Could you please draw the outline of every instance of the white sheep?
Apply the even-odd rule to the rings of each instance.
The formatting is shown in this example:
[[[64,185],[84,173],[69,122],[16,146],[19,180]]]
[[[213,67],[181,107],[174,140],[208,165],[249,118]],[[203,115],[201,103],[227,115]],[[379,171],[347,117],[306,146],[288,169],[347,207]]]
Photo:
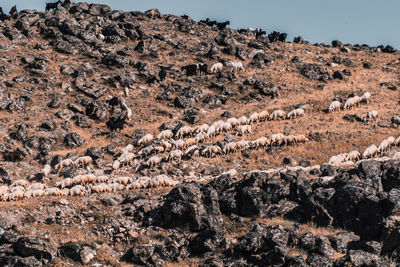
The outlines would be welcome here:
[[[190,157],[190,158],[197,157],[199,154],[199,148],[195,145],[193,145],[189,147],[185,150],[184,155]]]
[[[256,111],[255,113],[251,114],[248,119],[248,124],[251,124],[257,122],[259,119],[259,115]]]
[[[205,133],[208,131],[209,127],[209,125],[208,124],[204,124],[200,125],[198,128],[197,126],[196,133],[202,133],[200,132]]]
[[[272,134],[270,138],[270,143],[271,145],[275,145],[280,146],[283,142],[285,137],[282,133],[278,133],[276,134]]]
[[[258,114],[258,118],[260,121],[264,121],[268,119],[269,117],[269,112],[265,110],[263,111],[262,111]]]
[[[227,132],[232,130],[232,125],[228,122],[224,122],[222,125],[222,131]]]
[[[25,188],[28,188],[30,184],[29,181],[22,179],[21,179],[14,181],[11,185],[11,187],[22,186]]]
[[[86,188],[84,186],[80,185],[76,185],[69,190],[69,194],[72,196],[79,196],[86,195],[88,193]]]
[[[170,142],[164,141],[163,142],[162,140],[161,145],[164,147],[165,151],[169,151],[171,150],[173,146]]]
[[[277,120],[278,118],[283,119],[285,119],[286,113],[282,110],[276,110],[272,112],[270,116],[270,120]]]
[[[120,165],[121,164],[119,160],[114,160],[112,164],[112,169],[115,170],[119,169]]]
[[[331,103],[328,110],[330,111],[328,112],[332,112],[336,110],[340,110],[341,104],[339,101],[335,101],[331,102]]]
[[[75,160],[74,165],[77,166],[85,167],[86,166],[92,164],[93,161],[91,157],[89,156],[82,156],[80,157],[79,157]]]
[[[52,188],[48,188],[43,191],[45,191],[45,195],[48,196],[61,196],[63,195],[61,190],[59,188],[53,187]]]
[[[68,159],[61,160],[58,164],[55,165],[55,169],[58,171],[60,171],[66,167],[69,167],[74,165],[74,161],[70,158],[66,158]]]
[[[226,144],[223,149],[223,152],[226,154],[233,152],[235,152],[237,147],[235,142],[230,142]]]
[[[400,152],[396,152],[392,158],[394,160],[395,160],[399,161],[400,159]]]
[[[345,161],[346,161],[347,155],[345,152],[344,154],[340,154],[333,156],[329,159],[328,163],[334,165],[339,165]]]
[[[344,109],[349,109],[359,104],[361,100],[361,98],[357,96],[353,96],[355,97],[351,97],[346,100],[344,105],[343,108]]]
[[[252,133],[252,130],[250,125],[239,125],[237,128],[238,133],[242,135],[242,136],[246,134],[249,135],[253,134]]]
[[[28,190],[36,190],[40,189],[44,190],[46,187],[46,185],[42,183],[32,183],[28,188]]]
[[[41,168],[41,173],[43,177],[48,177],[51,171],[51,166],[47,164],[46,163],[42,169]]]
[[[398,136],[395,140],[395,145],[398,145],[396,146],[400,145],[400,136]]]
[[[141,188],[144,188],[148,187],[149,183],[151,179],[150,177],[146,176],[141,176],[143,177],[139,177],[136,182],[140,184]]]
[[[14,186],[16,187],[12,187],[10,188],[10,192],[20,191],[24,191],[25,193],[26,189],[26,188],[22,186]]]
[[[160,165],[161,163],[161,159],[160,157],[155,155],[156,156],[152,156],[151,159],[150,157],[146,164],[150,167],[157,166],[155,165]]]
[[[216,73],[217,72],[222,71],[223,67],[223,64],[218,62],[219,63],[216,63],[212,65],[210,70],[212,73]]]
[[[139,145],[145,144],[151,142],[153,139],[153,135],[151,134],[146,134],[146,135],[139,139],[137,143]]]
[[[61,181],[56,183],[56,186],[60,188],[61,189],[65,189],[63,188],[70,187],[72,184],[73,186],[73,179],[69,178],[64,178],[66,179],[62,180]]]
[[[213,145],[209,145],[211,146],[207,146],[202,152],[202,154],[206,156],[207,157],[212,157],[216,155],[221,153],[222,151],[222,150],[219,146]]]
[[[199,142],[208,138],[208,137],[207,133],[201,132],[199,132],[194,138],[195,141],[198,142]]]
[[[107,192],[111,192],[111,190],[110,186],[104,183],[102,183],[97,185],[91,186],[92,193],[93,192],[100,193]]]
[[[183,152],[180,150],[171,150],[173,151],[169,152],[168,157],[167,157],[169,161],[176,160],[174,161],[180,162],[183,155]]]
[[[355,162],[360,159],[360,153],[356,150],[352,150],[354,151],[349,152],[347,155],[346,161],[351,161]]]
[[[108,185],[110,188],[112,193],[113,192],[122,191],[125,187],[125,185],[120,183],[112,183]]]
[[[20,200],[24,199],[25,196],[24,191],[18,190],[8,194],[8,200],[14,201],[16,200]]]
[[[296,108],[298,109],[295,109],[289,112],[286,117],[288,119],[294,118],[300,116],[304,116],[305,112],[304,109],[300,108]]]
[[[132,178],[130,177],[124,176],[120,176],[122,177],[118,177],[113,180],[113,183],[116,183],[126,185],[131,182],[132,182]]]
[[[243,149],[249,147],[249,141],[247,140],[240,140],[242,141],[238,141],[236,144],[238,149]]]
[[[304,143],[308,140],[306,136],[302,134],[298,135],[294,135],[294,143],[296,144],[300,143]]]
[[[369,111],[367,114],[366,118],[369,119],[376,120],[378,117],[378,112],[375,110],[371,110],[373,111]]]
[[[178,138],[181,138],[187,135],[190,135],[192,132],[192,128],[189,126],[182,126],[177,132],[175,136]]]
[[[287,135],[289,136],[284,136],[283,141],[283,142],[286,146],[289,145],[295,144],[295,136],[293,135]]]
[[[246,125],[248,122],[248,120],[246,116],[240,116],[242,117],[238,118],[239,124],[242,125]]]
[[[207,137],[210,138],[215,136],[216,134],[216,127],[213,125],[212,125],[208,128],[207,133]]]
[[[127,146],[122,149],[121,154],[123,155],[133,151],[134,148],[132,144],[128,144]]]
[[[234,117],[230,117],[232,118],[229,118],[225,121],[228,123],[233,127],[235,127],[239,125],[240,123],[238,119]]]
[[[174,148],[179,149],[183,149],[185,147],[186,143],[184,139],[181,139],[173,141]]]
[[[173,132],[170,130],[164,130],[160,132],[158,136],[158,139],[171,139],[173,136]]]
[[[264,147],[270,144],[270,140],[266,137],[261,137],[257,139],[252,142],[253,146],[257,149],[261,147]]]
[[[369,92],[365,92],[361,97],[361,101],[364,102],[368,104],[370,102],[371,94]]]
[[[243,70],[244,72],[244,68],[242,62],[232,61],[231,61],[227,63],[227,66],[232,68],[231,69],[230,71],[232,72],[233,71],[238,71]]]
[[[364,159],[369,158],[374,156],[378,153],[378,149],[375,144],[373,144],[371,145],[365,149],[362,155],[362,156]]]

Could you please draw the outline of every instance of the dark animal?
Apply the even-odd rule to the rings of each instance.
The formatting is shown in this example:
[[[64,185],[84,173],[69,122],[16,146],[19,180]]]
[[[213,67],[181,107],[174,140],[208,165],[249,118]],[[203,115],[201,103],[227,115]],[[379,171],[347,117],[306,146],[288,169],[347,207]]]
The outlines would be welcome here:
[[[167,74],[166,70],[164,69],[166,68],[161,68],[161,69],[158,74],[161,82],[162,82],[164,81]]]
[[[58,2],[50,3],[46,3],[46,5],[45,10],[48,11],[52,9],[56,9],[60,3],[61,5],[62,3],[62,1],[60,0],[56,1]]]
[[[256,40],[257,39],[263,35],[267,34],[265,33],[267,32],[260,29],[257,29],[255,32],[256,36]]]
[[[206,20],[200,20],[201,23],[204,23],[209,26],[212,27],[218,23],[214,20],[215,21],[210,21],[209,18],[206,18]]]
[[[398,125],[400,125],[400,117],[396,116],[393,116],[391,119],[391,126],[392,128],[395,124],[397,129]]]
[[[125,124],[126,124],[127,116],[123,114],[121,110],[117,109],[116,109],[110,117],[106,124],[112,132],[113,131],[117,130],[121,130],[123,129]]]
[[[273,33],[272,31],[272,33],[268,35],[268,40],[269,38],[270,42],[277,42],[275,41],[285,42],[287,35],[286,33],[282,33],[274,31]]]
[[[181,71],[186,70],[186,75],[189,76],[193,76],[197,75],[197,64],[191,64],[181,67]]]
[[[199,70],[200,76],[202,73],[207,74],[208,70],[208,65],[206,64],[196,64],[199,66],[197,66]]]
[[[15,4],[11,9],[9,13],[10,16],[13,16],[17,14],[18,12]]]
[[[2,8],[0,6],[0,20],[3,21],[9,18],[9,16],[4,13]]]
[[[9,161],[13,161],[13,162],[17,161],[22,160],[23,156],[21,152],[18,149],[13,151],[8,151],[4,152],[3,156],[4,160]]]
[[[217,21],[216,25],[219,30],[225,29],[227,25],[230,25],[230,21],[227,21],[219,23]]]

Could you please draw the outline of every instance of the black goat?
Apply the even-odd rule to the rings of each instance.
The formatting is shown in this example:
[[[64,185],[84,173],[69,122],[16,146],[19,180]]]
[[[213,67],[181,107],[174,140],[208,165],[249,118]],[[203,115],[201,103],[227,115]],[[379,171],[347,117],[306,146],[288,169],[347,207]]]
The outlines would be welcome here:
[[[208,70],[208,65],[206,64],[196,64],[198,65],[198,69],[201,76],[202,73],[207,74]]]
[[[225,29],[227,25],[230,25],[230,21],[226,21],[224,22],[220,22],[222,23],[217,22],[216,25],[219,30]]]
[[[188,65],[181,67],[181,71],[186,70],[186,75],[189,76],[193,76],[197,74],[197,64],[192,64]]]
[[[9,16],[4,13],[2,8],[0,6],[0,20],[3,21],[9,18]]]
[[[161,82],[162,82],[164,81],[167,74],[167,73],[165,69],[165,68],[162,67],[158,74]]]
[[[62,1],[60,0],[56,1],[58,2],[50,3],[46,3],[45,11],[48,11],[52,9],[56,9],[60,3],[61,5],[62,3]]]
[[[211,27],[212,27],[218,23],[214,20],[215,21],[210,21],[209,18],[206,18],[206,20],[200,20],[200,22],[205,24]]]
[[[257,29],[255,32],[256,36],[256,39],[260,37],[261,37],[261,36],[266,34],[266,31],[260,30],[262,29]]]
[[[13,16],[17,14],[18,12],[15,4],[11,9],[9,13],[10,16]]]

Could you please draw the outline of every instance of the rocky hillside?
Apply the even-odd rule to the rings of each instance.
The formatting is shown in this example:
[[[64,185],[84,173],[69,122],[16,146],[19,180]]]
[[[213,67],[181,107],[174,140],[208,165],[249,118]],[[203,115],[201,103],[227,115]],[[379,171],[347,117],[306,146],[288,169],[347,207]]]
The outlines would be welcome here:
[[[400,68],[399,53],[392,47],[343,44],[336,40],[330,44],[311,44],[298,36],[290,43],[284,33],[245,29],[230,29],[228,23],[205,20],[197,22],[187,16],[161,14],[158,10],[122,12],[103,5],[66,1],[47,6],[47,12],[11,9],[9,16],[0,11],[0,266],[127,266],[397,266],[400,261],[400,173],[398,92]]]

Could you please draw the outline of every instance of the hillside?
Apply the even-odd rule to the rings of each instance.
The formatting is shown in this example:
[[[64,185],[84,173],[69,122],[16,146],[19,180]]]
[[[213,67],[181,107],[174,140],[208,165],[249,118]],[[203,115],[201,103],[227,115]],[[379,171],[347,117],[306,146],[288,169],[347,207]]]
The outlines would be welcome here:
[[[337,40],[329,44],[311,44],[300,37],[288,42],[285,33],[230,29],[225,23],[197,22],[186,16],[162,14],[157,10],[124,12],[102,5],[65,1],[46,12],[26,10],[0,14],[0,265],[5,266],[91,265],[102,266],[273,266],[395,266],[400,261],[399,208],[400,193],[398,141],[400,120],[398,86],[400,67],[399,52],[392,47],[343,44]],[[378,148],[367,155],[365,150],[373,144]],[[339,108],[330,112],[329,107],[336,100]]]

